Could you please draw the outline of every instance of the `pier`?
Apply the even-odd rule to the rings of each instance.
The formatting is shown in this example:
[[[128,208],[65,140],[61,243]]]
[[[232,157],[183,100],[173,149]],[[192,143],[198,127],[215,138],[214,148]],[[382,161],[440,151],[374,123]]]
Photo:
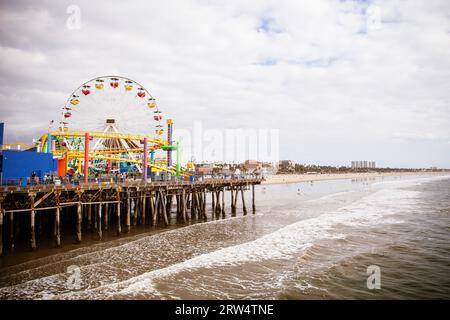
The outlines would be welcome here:
[[[61,247],[62,230],[61,225],[63,220],[66,229],[71,227],[75,232],[75,242],[80,244],[85,233],[94,233],[98,240],[102,240],[104,230],[115,230],[117,236],[130,232],[135,225],[168,226],[173,220],[181,224],[191,221],[207,221],[209,212],[211,218],[225,218],[227,214],[236,216],[239,210],[244,216],[248,213],[245,197],[245,191],[251,191],[251,211],[255,214],[255,185],[261,184],[262,178],[250,178],[246,179],[212,179],[193,181],[164,181],[146,182],[142,180],[131,180],[123,182],[104,182],[73,185],[39,185],[23,187],[17,186],[0,186],[0,253],[13,252],[17,237],[29,243],[29,248],[34,251],[39,247],[40,239],[53,236],[55,247]],[[226,208],[225,196],[230,198],[230,207]],[[211,211],[207,207],[207,203],[211,204]],[[242,201],[240,206],[238,197]]]

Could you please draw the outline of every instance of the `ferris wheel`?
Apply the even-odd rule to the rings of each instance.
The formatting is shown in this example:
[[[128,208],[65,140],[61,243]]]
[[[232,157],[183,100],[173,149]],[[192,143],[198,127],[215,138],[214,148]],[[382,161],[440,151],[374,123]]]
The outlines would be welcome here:
[[[142,158],[141,141],[137,138],[110,138],[111,134],[120,134],[132,132],[138,132],[144,135],[153,137],[157,140],[162,138],[164,133],[162,112],[158,108],[155,98],[140,84],[128,78],[117,76],[102,76],[90,80],[82,84],[70,95],[62,109],[58,132],[64,133],[75,132],[87,132],[104,133],[97,137],[90,148],[90,152],[103,152],[102,158],[107,154],[113,154],[137,162]],[[75,152],[84,149],[84,143],[82,138],[76,136],[63,136],[57,142],[57,149]],[[107,165],[106,161],[98,160],[92,167],[104,169]],[[137,170],[142,171],[142,166],[135,164]]]
[[[128,78],[116,76],[105,76],[92,79],[84,83],[80,86],[70,95],[62,109],[60,125],[60,130],[104,130],[107,124],[111,124],[122,132],[135,131],[159,136],[163,135],[162,114],[157,105],[154,97],[142,85]]]

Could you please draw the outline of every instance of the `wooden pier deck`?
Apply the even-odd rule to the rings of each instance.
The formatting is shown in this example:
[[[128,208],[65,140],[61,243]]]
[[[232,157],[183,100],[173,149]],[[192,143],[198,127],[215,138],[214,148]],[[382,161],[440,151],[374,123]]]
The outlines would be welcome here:
[[[242,202],[242,213],[246,215],[245,191],[251,189],[252,201],[251,211],[255,213],[255,185],[260,184],[263,179],[253,178],[251,179],[210,179],[202,181],[162,181],[145,183],[138,180],[132,180],[119,183],[108,182],[58,186],[54,185],[42,185],[26,187],[8,186],[0,187],[0,253],[14,251],[15,239],[17,235],[27,239],[31,250],[37,249],[40,237],[50,232],[57,247],[61,246],[61,220],[64,215],[65,225],[75,229],[75,241],[80,244],[84,232],[95,232],[100,241],[103,236],[103,232],[109,228],[115,228],[118,237],[124,232],[129,233],[132,227],[138,225],[169,225],[172,215],[176,214],[176,222],[185,223],[191,219],[200,220],[207,220],[207,197],[211,197],[212,214],[218,217],[226,217],[225,192],[229,191],[231,207],[229,211],[232,216],[236,216],[239,196]]]

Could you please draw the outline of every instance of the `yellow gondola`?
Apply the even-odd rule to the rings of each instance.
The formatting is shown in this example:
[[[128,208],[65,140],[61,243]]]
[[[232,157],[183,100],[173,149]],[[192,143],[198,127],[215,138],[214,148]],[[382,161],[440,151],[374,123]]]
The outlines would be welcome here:
[[[102,83],[99,83],[95,84],[96,89],[100,89],[99,90],[103,89],[104,85]]]
[[[78,105],[79,104],[79,100],[77,99],[71,99],[70,102],[72,105]]]
[[[131,85],[125,85],[125,90],[127,91],[131,91],[133,88],[133,86]]]
[[[156,103],[152,102],[150,102],[147,104],[149,108],[155,108],[156,107]]]
[[[164,130],[160,129],[162,130],[156,130],[156,134],[158,135],[162,135],[164,132]]]

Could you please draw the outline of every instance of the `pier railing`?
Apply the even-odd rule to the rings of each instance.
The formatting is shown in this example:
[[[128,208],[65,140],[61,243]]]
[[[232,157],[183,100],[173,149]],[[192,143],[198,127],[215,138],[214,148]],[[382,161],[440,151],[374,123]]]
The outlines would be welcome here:
[[[75,242],[80,243],[84,232],[97,234],[98,240],[102,240],[104,231],[114,228],[119,236],[122,232],[122,226],[128,234],[135,225],[167,226],[172,223],[185,223],[189,221],[206,221],[210,219],[224,219],[226,215],[237,216],[238,198],[241,198],[243,215],[248,214],[244,196],[247,192],[251,193],[251,209],[254,214],[256,210],[255,197],[255,186],[264,180],[260,177],[235,177],[215,178],[199,179],[155,181],[145,181],[141,179],[127,179],[123,181],[102,181],[98,179],[88,183],[58,185],[54,184],[19,186],[0,186],[0,256],[4,248],[12,252],[17,241],[26,240],[34,251],[42,238],[54,237],[56,246],[61,246],[61,224],[76,231]],[[225,194],[230,195],[230,200],[225,202]]]
[[[125,187],[143,187],[148,186],[158,187],[162,186],[173,187],[193,186],[215,185],[242,184],[259,184],[265,179],[259,176],[241,176],[239,177],[215,178],[208,178],[192,180],[183,180],[179,179],[169,180],[147,180],[146,182],[142,179],[109,179],[105,178],[95,179],[90,179],[87,184],[81,181],[67,181],[63,183],[38,183],[28,184],[25,186],[20,183],[3,185],[0,185],[0,192],[25,191],[41,190],[64,189],[68,190],[81,188],[82,189],[116,188],[120,186]]]

